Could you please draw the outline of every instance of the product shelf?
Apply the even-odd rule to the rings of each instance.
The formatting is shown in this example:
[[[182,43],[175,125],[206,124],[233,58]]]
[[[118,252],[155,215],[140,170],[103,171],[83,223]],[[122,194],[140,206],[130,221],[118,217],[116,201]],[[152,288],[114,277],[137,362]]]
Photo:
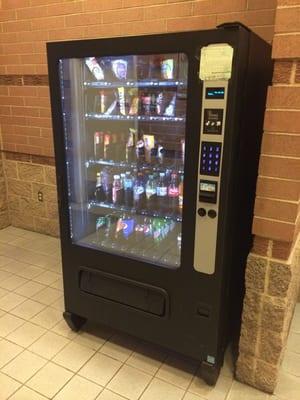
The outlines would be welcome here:
[[[125,212],[134,215],[139,215],[160,218],[172,220],[178,222],[182,222],[182,216],[178,214],[173,214],[166,212],[162,211],[158,211],[150,209],[139,209],[132,207],[127,207],[124,205],[117,205],[109,203],[104,202],[90,201],[87,205],[88,210],[96,213],[100,213],[107,212],[107,210],[112,210],[112,212],[116,212],[118,214]]]
[[[131,88],[137,88],[141,87],[146,88],[167,87],[186,88],[186,82],[181,80],[162,80],[151,79],[147,80],[130,80],[114,82],[108,81],[94,81],[90,82],[84,81],[84,88],[105,89],[116,88],[120,87]]]
[[[137,162],[130,163],[123,161],[105,160],[99,159],[101,160],[95,160],[89,159],[85,164],[86,168],[99,165],[124,168],[133,169],[143,170],[150,169],[154,172],[164,172],[167,170],[171,170],[176,172],[179,174],[183,174],[184,172],[183,166],[174,165],[174,160],[170,160],[170,163],[164,162],[164,164],[157,164]]]
[[[133,116],[129,115],[112,115],[106,114],[90,113],[86,113],[84,117],[88,120],[94,120],[117,121],[134,121],[139,122],[137,121],[150,122],[177,122],[184,123],[186,118],[182,117],[166,116],[157,116],[137,115]]]

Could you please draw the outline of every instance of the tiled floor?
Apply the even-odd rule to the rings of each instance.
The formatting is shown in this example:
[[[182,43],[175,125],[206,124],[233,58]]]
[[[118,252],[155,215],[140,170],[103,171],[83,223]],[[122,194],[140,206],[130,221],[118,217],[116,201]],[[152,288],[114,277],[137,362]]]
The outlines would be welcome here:
[[[300,307],[297,308],[277,389],[273,397],[234,381],[229,353],[215,388],[209,387],[196,375],[198,366],[195,362],[103,327],[97,327],[89,324],[77,334],[69,330],[62,318],[63,302],[59,241],[54,238],[10,227],[0,231],[0,400],[40,400],[44,399],[67,400],[125,400],[202,400],[300,400]]]

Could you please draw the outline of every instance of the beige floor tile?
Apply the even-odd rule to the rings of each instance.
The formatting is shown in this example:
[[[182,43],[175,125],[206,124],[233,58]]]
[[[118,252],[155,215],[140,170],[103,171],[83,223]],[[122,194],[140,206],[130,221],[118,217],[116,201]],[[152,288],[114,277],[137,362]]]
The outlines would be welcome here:
[[[33,324],[30,322],[26,322],[26,323],[15,330],[7,336],[7,339],[25,348],[29,346],[44,334],[46,331],[45,329],[37,325]]]
[[[51,398],[55,396],[61,389],[72,377],[73,373],[53,363],[49,362],[34,376],[29,380],[26,385],[32,389],[38,392],[47,397]]]
[[[56,261],[56,262],[48,266],[47,269],[59,274],[62,274],[62,266],[61,261],[57,260]]]
[[[45,365],[47,361],[39,356],[36,355],[26,350],[20,354],[4,367],[2,368],[2,372],[6,374],[20,382],[25,383],[29,379],[41,368]]]
[[[0,310],[0,317],[6,314],[6,311]]]
[[[28,279],[32,279],[35,277],[39,276],[44,271],[43,269],[33,265],[26,264],[26,267],[19,272],[18,275],[24,277]]]
[[[232,378],[234,373],[234,364],[232,350],[230,346],[229,346],[225,352],[224,363],[221,369],[221,374],[230,378]]]
[[[73,400],[80,397],[80,400],[94,400],[95,398],[103,389],[102,387],[83,378],[79,376],[74,376],[67,384],[54,398],[54,400]]]
[[[54,362],[74,372],[78,371],[92,356],[95,352],[95,351],[87,347],[81,345],[77,343],[71,342],[56,355],[53,359]]]
[[[150,400],[157,399],[161,398],[165,400],[181,400],[184,394],[184,390],[181,389],[173,385],[156,378],[154,378],[140,398],[142,400]]]
[[[148,344],[139,344],[135,352],[134,352],[125,363],[152,375],[153,375],[157,372],[163,361],[166,357],[166,353],[161,349],[155,346]]]
[[[28,299],[10,311],[11,314],[15,315],[27,320],[33,317],[45,308],[45,305],[38,303],[38,302]]]
[[[5,289],[11,291],[12,291],[23,285],[27,282],[27,279],[21,277],[16,275],[13,275],[8,278],[2,281],[0,281],[0,286]]]
[[[9,291],[5,289],[1,288],[0,289],[0,298],[3,297],[9,293]]]
[[[24,320],[17,317],[9,314],[6,314],[1,317],[0,318],[0,337],[4,337],[6,336],[25,323],[25,321]]]
[[[183,400],[204,400],[204,397],[201,397],[192,393],[188,392],[186,392],[183,398]],[[245,398],[244,400],[246,400]]]
[[[62,320],[54,326],[51,330],[52,331],[67,338],[72,340],[73,339],[79,334],[75,332],[70,329],[67,324],[64,320]]]
[[[96,400],[123,400],[127,398],[124,398],[124,397],[112,392],[113,391],[107,390],[109,389],[104,389],[97,398]]]
[[[181,388],[186,390],[191,382],[198,366],[198,364],[193,360],[189,359],[176,355],[170,355],[166,360],[157,373],[156,377],[175,385]]]
[[[12,235],[21,237],[25,235],[27,231],[23,229],[11,226],[9,226],[5,228],[4,227],[3,232],[4,232],[12,234]]]
[[[50,305],[60,298],[62,295],[62,293],[58,290],[53,288],[47,287],[46,288],[37,293],[36,295],[32,296],[32,299],[37,301],[41,303],[46,305]]]
[[[118,361],[100,353],[96,353],[84,366],[78,373],[80,375],[102,386],[106,386],[107,384],[116,373],[119,369],[121,367],[122,363]]]
[[[93,324],[88,321],[79,333],[74,339],[74,341],[83,345],[89,347],[94,350],[99,350],[102,345],[113,335],[113,331],[111,329],[98,325]]]
[[[26,264],[17,261],[15,260],[10,259],[10,262],[4,265],[1,269],[14,274],[17,275],[18,275],[18,273],[24,269],[24,265]],[[27,263],[26,266],[28,265]]]
[[[45,289],[46,286],[32,281],[28,281],[27,283],[15,290],[15,292],[26,297],[32,298],[34,295],[44,289]]]
[[[35,281],[48,286],[52,284],[57,281],[60,277],[60,275],[54,272],[50,271],[44,271],[44,272],[35,278],[34,279]]]
[[[3,338],[0,342],[0,367],[1,369],[4,365],[8,363],[24,350],[23,348],[11,342],[4,339]]]
[[[46,308],[30,320],[32,321],[32,322],[41,326],[47,329],[50,329],[54,327],[62,318],[62,314],[60,311],[50,307],[46,307]]]
[[[12,276],[12,273],[6,271],[1,269],[0,272],[0,282],[1,282],[7,279]]]
[[[291,331],[296,333],[300,333],[300,304],[299,302],[296,306],[293,318],[291,325]]]
[[[2,230],[0,232],[0,242],[7,243],[9,243],[13,241],[14,239],[15,241],[15,236],[12,234],[8,232],[6,232]]]
[[[134,368],[130,366],[124,365],[123,366],[109,383],[107,388],[117,393],[132,400],[138,399],[145,389],[151,380],[152,376]]]
[[[58,280],[51,284],[50,287],[57,289],[61,291],[63,291],[63,281],[62,279],[58,279]]]
[[[23,296],[15,293],[13,292],[9,292],[9,293],[2,297],[1,296],[0,303],[0,309],[4,310],[5,311],[9,311],[16,307],[17,306],[22,303],[26,300],[26,297]]]
[[[60,311],[62,313],[64,312],[65,308],[64,297],[62,293],[60,292],[61,295],[60,298],[58,298],[55,302],[51,304],[51,307],[56,309]]]
[[[253,388],[249,386],[235,381],[232,386],[228,396],[227,399],[230,400],[239,400],[243,399],[248,400],[267,400],[270,398],[267,394]]]
[[[36,354],[37,354],[45,358],[50,359],[53,357],[68,344],[70,343],[70,340],[62,336],[56,334],[50,331],[49,331],[41,337],[29,347],[29,350]]]
[[[11,262],[11,259],[7,257],[0,255],[0,269],[3,269],[1,268]]]
[[[0,400],[7,400],[21,385],[20,383],[0,372]]]
[[[127,360],[139,343],[137,339],[131,337],[124,334],[118,334],[114,336],[101,347],[100,352],[118,360],[124,362]]]
[[[300,332],[298,333],[297,333],[290,331],[287,342],[287,350],[292,352],[299,353],[300,355]],[[1,294],[0,296],[1,298]]]
[[[195,394],[208,400],[225,400],[228,394],[232,384],[232,379],[222,375],[220,375],[217,382],[215,386],[208,386],[202,379],[197,376],[194,377],[192,382],[188,389],[188,391]]]
[[[22,386],[13,396],[8,399],[11,400],[47,400],[47,398],[30,389],[25,386]]]
[[[282,370],[293,375],[300,377],[300,354],[295,353],[287,351],[286,350],[282,364]]]

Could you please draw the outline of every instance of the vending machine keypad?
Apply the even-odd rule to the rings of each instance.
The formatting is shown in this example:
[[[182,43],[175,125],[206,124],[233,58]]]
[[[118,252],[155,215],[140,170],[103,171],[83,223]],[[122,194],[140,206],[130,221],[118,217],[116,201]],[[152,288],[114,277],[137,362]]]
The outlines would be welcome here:
[[[204,142],[206,141],[202,142],[201,151],[201,156],[200,173],[204,175],[217,176],[219,175],[220,170],[221,154],[221,150],[222,144],[217,142]]]

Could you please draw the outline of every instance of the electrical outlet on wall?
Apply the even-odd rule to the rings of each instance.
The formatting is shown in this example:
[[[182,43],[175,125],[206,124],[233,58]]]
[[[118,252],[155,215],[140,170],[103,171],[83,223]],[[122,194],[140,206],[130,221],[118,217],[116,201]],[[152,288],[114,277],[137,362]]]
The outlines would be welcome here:
[[[39,202],[43,202],[43,194],[40,190],[37,195],[38,195],[38,200]]]

